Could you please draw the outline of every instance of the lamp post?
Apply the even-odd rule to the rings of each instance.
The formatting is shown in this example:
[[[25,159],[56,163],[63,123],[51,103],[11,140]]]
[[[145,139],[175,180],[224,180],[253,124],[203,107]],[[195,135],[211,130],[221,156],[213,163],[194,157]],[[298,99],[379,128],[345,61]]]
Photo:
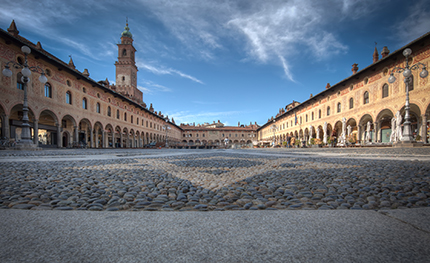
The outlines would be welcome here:
[[[276,141],[275,133],[277,128],[276,123],[275,125],[276,120],[273,120],[273,125],[271,127],[273,131],[273,146],[271,147],[275,147],[275,139]]]
[[[168,119],[164,120],[166,121],[166,123],[163,127],[163,128],[166,132],[166,139],[165,146],[166,148],[170,147],[168,145],[168,131],[170,128],[170,126],[168,124]]]
[[[21,50],[24,54],[25,58],[24,65],[11,61],[7,62],[4,69],[3,68],[2,74],[7,77],[11,77],[13,73],[10,69],[11,66],[16,69],[20,69],[23,76],[21,80],[24,84],[24,93],[23,110],[22,127],[22,131],[21,140],[17,142],[17,146],[21,148],[30,148],[34,146],[33,142],[31,138],[30,127],[28,115],[28,109],[27,86],[28,82],[32,72],[40,73],[39,81],[43,84],[47,82],[47,77],[46,79],[45,73],[43,69],[37,66],[33,66],[29,67],[28,64],[28,56],[31,52],[31,49],[27,46],[22,46]]]
[[[389,78],[388,77],[388,82],[392,84],[397,80],[394,76],[394,73],[402,73],[404,77],[404,81],[406,86],[406,91],[405,114],[405,120],[403,124],[403,134],[400,140],[403,143],[414,143],[411,126],[410,118],[409,89],[409,84],[411,80],[412,70],[418,70],[422,65],[422,70],[419,75],[422,79],[428,76],[428,72],[424,64],[419,62],[413,65],[409,66],[408,56],[409,57],[413,51],[409,48],[407,48],[402,52],[406,59],[406,64],[405,68],[399,67],[395,67],[392,71]],[[400,123],[396,124],[400,126]]]

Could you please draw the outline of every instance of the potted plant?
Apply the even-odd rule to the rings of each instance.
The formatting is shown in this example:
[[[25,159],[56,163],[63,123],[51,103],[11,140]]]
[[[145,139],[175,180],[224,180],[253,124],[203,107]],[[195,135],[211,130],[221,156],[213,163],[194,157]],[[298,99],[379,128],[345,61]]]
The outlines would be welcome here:
[[[313,148],[320,148],[322,144],[322,143],[321,139],[319,139],[315,138],[311,139],[311,143]]]

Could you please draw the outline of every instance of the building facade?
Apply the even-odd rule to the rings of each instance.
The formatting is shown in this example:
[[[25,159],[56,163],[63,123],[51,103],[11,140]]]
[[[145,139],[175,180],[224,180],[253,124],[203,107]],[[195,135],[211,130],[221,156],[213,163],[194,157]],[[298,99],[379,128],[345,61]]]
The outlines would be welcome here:
[[[393,74],[398,80],[391,84],[387,81],[392,71],[397,67],[406,67],[405,58],[402,53],[405,48],[409,48],[413,51],[409,59],[409,65],[421,63],[428,67],[430,59],[430,34],[428,33],[391,54],[386,46],[382,51],[380,60],[376,47],[373,56],[373,64],[359,71],[356,63],[353,67],[351,76],[334,85],[327,84],[326,89],[318,94],[301,103],[294,102],[279,110],[278,114],[258,129],[258,140],[262,142],[271,142],[277,144],[285,142],[288,137],[293,137],[297,140],[309,143],[312,138],[327,141],[342,134],[343,127],[348,127],[348,138],[351,142],[364,144],[375,143],[390,143],[390,138],[392,131],[392,120],[399,111],[404,121],[406,93],[406,85],[403,81],[404,77],[400,74]],[[413,75],[409,84],[410,115],[414,137],[418,140],[429,143],[430,90],[429,77],[423,78],[419,76],[422,66],[417,70],[412,70]]]
[[[196,125],[184,124],[179,125],[183,129],[180,146],[183,147],[205,146],[212,147],[251,147],[257,144],[257,130],[259,126],[256,123],[247,125],[238,123],[238,126],[226,126],[218,120],[218,122],[214,122],[211,124],[200,124]]]
[[[48,79],[48,83],[42,84],[37,81],[38,74],[33,73],[27,86],[29,110],[29,120],[33,142],[39,146],[68,147],[85,145],[92,148],[141,147],[152,142],[165,142],[166,138],[172,143],[181,140],[182,129],[166,116],[156,112],[152,107],[148,108],[142,99],[142,92],[138,90],[136,77],[137,69],[134,58],[135,49],[132,44],[133,40],[127,24],[121,36],[121,42],[118,46],[118,60],[115,64],[116,70],[116,85],[111,85],[108,80],[102,81],[96,81],[90,78],[87,68],[82,73],[76,69],[71,58],[68,64],[60,60],[42,48],[40,43],[35,44],[20,36],[15,24],[13,21],[7,31],[0,29],[0,68],[4,69],[9,60],[23,66],[25,58],[20,48],[25,45],[31,48],[31,52],[28,56],[28,63],[30,67],[38,67],[44,70]],[[13,73],[12,77],[1,76],[0,89],[0,137],[20,141],[21,132],[24,85],[20,69],[10,67]]]

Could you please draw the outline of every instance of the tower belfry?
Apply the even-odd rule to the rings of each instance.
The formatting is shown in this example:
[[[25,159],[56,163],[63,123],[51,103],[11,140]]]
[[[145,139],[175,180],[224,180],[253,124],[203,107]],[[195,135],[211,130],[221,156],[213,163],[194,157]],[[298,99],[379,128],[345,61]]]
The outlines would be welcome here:
[[[143,94],[137,87],[137,69],[135,61],[135,54],[136,50],[133,45],[133,39],[132,35],[128,26],[128,18],[127,20],[125,30],[121,34],[121,43],[117,44],[118,48],[118,61],[115,62],[116,70],[116,87],[117,91],[132,96],[134,99],[141,100],[143,99]]]

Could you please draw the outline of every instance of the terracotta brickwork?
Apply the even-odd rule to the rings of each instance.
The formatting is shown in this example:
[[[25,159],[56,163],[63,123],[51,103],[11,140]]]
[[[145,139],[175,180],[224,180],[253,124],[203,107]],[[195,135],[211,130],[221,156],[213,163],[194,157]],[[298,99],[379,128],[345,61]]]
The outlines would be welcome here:
[[[108,81],[95,81],[76,70],[72,64],[67,64],[41,48],[40,42],[37,46],[17,34],[13,36],[4,30],[0,30],[0,66],[3,70],[8,61],[24,62],[24,55],[21,51],[21,46],[26,45],[31,48],[31,53],[28,57],[29,66],[38,66],[47,73],[48,82],[45,86],[38,81],[39,73],[33,73],[27,86],[29,106],[29,116],[33,140],[35,144],[57,147],[71,147],[84,146],[96,148],[119,147],[141,147],[152,142],[164,142],[166,138],[165,125],[169,125],[170,129],[167,135],[170,142],[180,140],[182,129],[171,121],[166,124],[166,117],[146,108],[146,104],[142,100],[142,92],[137,89],[136,75],[131,74],[137,72],[134,60],[134,55],[124,59],[120,56],[124,45],[129,52],[135,50],[131,43],[120,45],[117,71],[117,75],[122,74],[128,78],[124,85],[110,85]],[[1,137],[20,139],[23,97],[24,91],[18,88],[20,69],[11,68],[13,73],[12,77],[1,76],[0,83],[0,101]]]
[[[311,138],[318,138],[322,140],[324,136],[323,131],[324,123],[327,123],[327,136],[331,137],[334,129],[340,135],[342,127],[342,118],[346,118],[347,124],[351,126],[353,139],[359,143],[364,143],[368,122],[371,122],[371,142],[388,143],[391,130],[391,119],[399,110],[403,116],[406,97],[406,87],[401,74],[393,74],[398,80],[392,84],[388,83],[388,77],[395,66],[406,67],[405,58],[401,52],[406,48],[411,48],[413,52],[409,61],[410,65],[420,62],[428,67],[430,59],[430,34],[425,35],[406,46],[388,55],[384,53],[381,59],[377,60],[374,54],[375,62],[359,72],[356,64],[353,65],[353,75],[332,86],[327,85],[327,89],[296,106],[280,113],[258,129],[258,141],[279,144],[287,140],[287,137],[294,137],[303,141],[307,141]],[[429,78],[420,78],[419,74],[422,68],[413,71],[413,78],[412,89],[409,93],[411,109],[411,119],[414,136],[419,135],[418,139],[428,143],[428,133],[430,109],[430,89]],[[384,86],[388,84],[388,96],[384,96],[383,92]],[[382,52],[388,52],[385,46]],[[368,100],[364,97],[368,95]]]

